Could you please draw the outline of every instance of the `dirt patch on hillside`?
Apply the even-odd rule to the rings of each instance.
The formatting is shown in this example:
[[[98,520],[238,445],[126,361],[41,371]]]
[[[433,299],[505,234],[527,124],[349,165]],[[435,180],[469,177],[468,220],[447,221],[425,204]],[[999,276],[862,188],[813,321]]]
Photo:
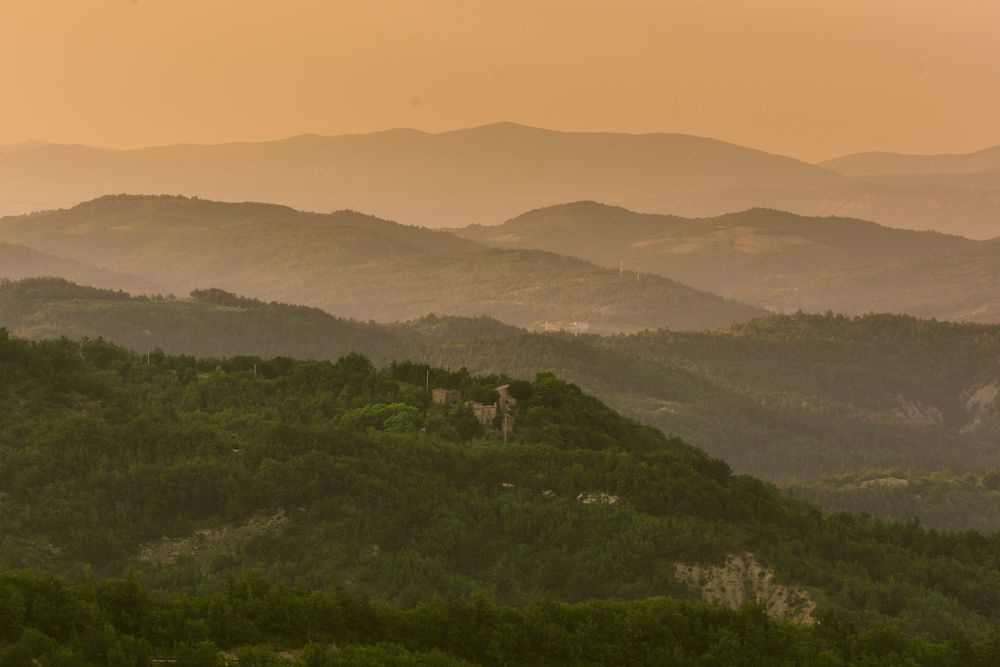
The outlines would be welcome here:
[[[817,604],[806,589],[776,582],[774,571],[758,562],[753,554],[731,554],[722,565],[675,564],[675,575],[678,580],[692,587],[704,601],[736,609],[749,600],[754,600],[765,608],[769,615],[805,625],[812,625],[817,621],[813,615]]]

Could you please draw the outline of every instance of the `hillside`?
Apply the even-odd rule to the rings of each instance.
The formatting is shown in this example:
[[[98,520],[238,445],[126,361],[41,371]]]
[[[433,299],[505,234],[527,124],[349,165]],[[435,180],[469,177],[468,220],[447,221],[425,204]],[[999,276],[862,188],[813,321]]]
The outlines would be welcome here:
[[[663,326],[685,329],[724,326],[762,314],[762,310],[714,296],[658,276],[624,277],[583,261],[532,250],[493,251],[445,232],[409,227],[348,211],[324,216],[266,204],[231,204],[176,197],[106,197],[66,210],[0,219],[0,238],[111,271],[133,273],[177,294],[210,285],[263,298],[311,305],[348,317],[388,321],[418,317],[433,312],[466,315],[486,314],[517,325],[536,326],[548,321],[585,321],[596,331],[621,331]]]
[[[931,322],[908,317],[874,316],[861,318],[797,315],[762,318],[730,329],[711,332],[649,332],[608,338],[518,334],[479,325],[471,335],[465,322],[439,318],[404,325],[406,355],[433,363],[495,373],[501,369],[524,377],[545,369],[571,379],[629,416],[678,435],[730,463],[736,470],[778,481],[836,474],[859,468],[978,473],[995,466],[1000,453],[995,444],[1000,431],[1000,405],[992,394],[1000,379],[994,359],[1000,357],[1000,328]]]
[[[157,348],[173,354],[226,357],[253,355],[270,357],[287,356],[302,359],[334,359],[355,352],[365,353],[383,362],[385,353],[400,343],[390,329],[374,324],[336,318],[319,309],[246,299],[214,289],[196,291],[193,298],[147,297],[81,286],[57,278],[0,283],[0,325],[21,336],[33,339],[68,337],[75,338],[103,338],[143,354]]]
[[[729,296],[767,305],[776,310],[801,309],[811,311],[829,310],[853,314],[875,311],[912,314],[921,317],[988,323],[1000,323],[1000,241],[982,241],[971,247],[937,257],[890,262],[870,266],[792,276],[774,276],[729,292]]]
[[[839,272],[846,268],[939,256],[978,246],[965,238],[934,233],[894,229],[852,218],[810,218],[772,210],[756,209],[704,219],[695,219],[639,213],[594,202],[580,202],[533,210],[496,227],[473,226],[455,232],[485,245],[508,248],[538,248],[580,257],[607,266],[657,273],[700,288],[727,294],[739,292],[744,299],[769,306],[776,297],[759,282],[777,275],[792,284],[800,276],[820,271]],[[780,302],[782,308],[795,308],[796,292],[785,288],[787,301]],[[865,298],[856,292],[850,296]]]
[[[928,322],[906,317],[773,316],[732,329],[706,333],[657,332],[608,338],[530,333],[487,318],[430,317],[388,326],[339,319],[317,309],[244,299],[215,290],[198,291],[193,299],[135,297],[53,281],[25,281],[0,285],[0,325],[28,338],[106,338],[143,354],[158,348],[172,354],[226,357],[252,355],[332,360],[355,351],[382,365],[408,359],[445,367],[531,379],[539,372],[552,372],[585,388],[624,414],[656,426],[725,459],[736,470],[775,480],[833,475],[857,468],[977,472],[996,466],[1000,433],[1000,403],[990,399],[991,387],[1000,386],[994,360],[1000,356],[1000,333],[996,327]]]
[[[8,201],[21,213],[24,202],[49,202],[48,208],[89,200],[110,192],[170,192],[231,201],[266,200],[315,211],[350,208],[431,227],[501,221],[529,208],[588,197],[611,201],[634,201],[667,192],[703,191],[737,187],[798,189],[828,187],[845,181],[844,177],[800,161],[707,138],[675,134],[563,133],[504,122],[480,127],[434,134],[402,129],[362,135],[326,136],[306,135],[280,141],[206,146],[182,145],[123,151],[43,143],[0,150],[0,214]]]
[[[157,290],[154,284],[136,277],[90,267],[76,261],[43,253],[21,245],[0,242],[0,278],[17,280],[24,278],[58,276],[74,281],[98,287],[119,288],[137,291],[153,292]]]
[[[752,451],[714,452],[731,460],[754,460],[757,466],[787,468],[799,453],[826,467],[855,468],[976,471],[995,465],[997,453],[992,443],[997,434],[1000,404],[993,400],[1000,376],[995,360],[1000,356],[1000,328],[884,315],[852,317],[801,315],[762,318],[728,330],[705,334],[654,332],[609,339],[603,344],[626,356],[681,367],[728,388],[755,403],[809,423],[817,442],[796,451],[779,443]],[[873,463],[877,459],[888,460],[891,451],[900,463],[889,466]],[[840,436],[831,440],[828,435],[838,432]],[[910,438],[896,439],[908,432]]]
[[[968,173],[952,173],[878,174],[864,177],[866,181],[904,187],[917,188],[921,186],[942,186],[939,191],[944,192],[949,188],[965,190],[970,195],[979,195],[995,196],[1000,187],[1000,168],[985,171]],[[992,236],[996,235],[996,227]]]
[[[884,152],[870,152],[848,155],[821,162],[820,166],[848,176],[861,176],[897,174],[969,174],[1000,169],[1000,144],[978,151],[962,154],[914,155]]]
[[[757,207],[781,210],[804,216],[831,216],[869,220],[891,227],[918,231],[931,230],[978,239],[994,238],[1000,234],[1000,172],[994,171],[973,174],[887,175],[864,176],[845,186],[813,190],[793,190],[747,188],[667,195],[630,203],[631,208],[646,211],[657,211],[690,217],[712,217]]]
[[[971,530],[994,533],[1000,530],[1000,469],[994,468],[978,474],[957,475],[943,472],[916,474],[898,470],[872,470],[856,471],[791,485],[787,488],[793,495],[821,505],[832,511],[865,512],[899,521],[919,520],[923,525],[940,530]]]
[[[295,582],[296,586],[333,587],[400,605],[485,590],[499,602],[525,604],[533,600],[634,599],[663,595],[711,600],[735,606],[754,599],[772,615],[810,626],[817,618],[859,629],[892,623],[904,631],[936,640],[948,639],[959,625],[967,635],[982,636],[998,618],[1000,575],[995,568],[996,539],[975,534],[944,535],[860,517],[825,515],[754,479],[731,474],[727,466],[678,440],[623,418],[571,385],[545,374],[509,388],[518,400],[516,428],[510,442],[484,437],[477,421],[460,408],[433,405],[423,383],[457,389],[464,398],[482,398],[507,378],[471,376],[404,362],[379,371],[357,354],[331,363],[252,358],[224,360],[165,356],[137,357],[100,341],[31,343],[0,333],[0,486],[0,563],[6,569],[31,565],[78,580],[122,576],[160,590],[195,590],[232,596],[241,571],[252,569],[257,582]],[[946,569],[953,577],[923,576]]]
[[[596,667],[620,663],[624,655],[634,667],[686,667],[691,664],[763,667],[786,664],[792,655],[802,667],[857,664],[885,666],[992,667],[1000,657],[992,637],[971,640],[959,627],[947,641],[931,642],[901,633],[890,621],[860,629],[833,617],[816,626],[802,626],[769,617],[760,607],[748,605],[736,611],[662,596],[638,601],[594,601],[572,604],[538,601],[521,608],[500,605],[482,596],[443,599],[408,609],[395,608],[342,590],[317,591],[271,583],[251,575],[232,578],[227,592],[163,596],[131,582],[108,581],[72,586],[64,581],[31,573],[0,577],[6,598],[24,602],[25,613],[13,616],[6,627],[18,640],[0,644],[0,660],[12,664],[70,664],[76,667],[105,667],[110,664],[253,665],[284,667],[414,665],[424,667],[461,667],[517,665]],[[211,621],[179,623],[192,617]]]

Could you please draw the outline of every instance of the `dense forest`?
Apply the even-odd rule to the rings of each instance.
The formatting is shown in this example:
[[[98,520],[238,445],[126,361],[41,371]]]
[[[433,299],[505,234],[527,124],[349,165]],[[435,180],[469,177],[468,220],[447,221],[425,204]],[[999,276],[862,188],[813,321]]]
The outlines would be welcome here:
[[[788,478],[840,473],[850,468],[898,468],[924,471],[978,472],[995,466],[1000,452],[995,445],[999,430],[997,392],[1000,382],[1000,327],[924,320],[908,316],[880,315],[857,316],[798,314],[762,318],[710,334],[662,331],[594,341],[630,357],[683,368],[770,411],[805,423],[817,439],[813,447],[789,447],[779,441],[745,453],[708,448],[743,469],[746,455],[765,456],[764,467],[774,466]],[[798,456],[813,457],[812,468]],[[757,427],[750,426],[747,434],[752,438]],[[654,422],[668,428],[669,420]],[[761,472],[774,476],[774,469]]]
[[[212,289],[194,291],[193,298],[131,297],[122,293],[79,286],[53,278],[0,283],[0,325],[25,338],[105,338],[140,353],[158,348],[173,354],[222,357],[249,355],[331,360],[358,351],[382,367],[394,360],[410,359],[438,366],[531,379],[539,372],[552,372],[581,386],[624,414],[660,428],[725,459],[734,469],[777,481],[812,479],[856,469],[897,469],[927,472],[980,473],[997,465],[1000,424],[996,388],[1000,386],[1000,327],[938,322],[898,316],[775,315],[714,332],[660,331],[613,337],[531,333],[487,318],[427,317],[391,326],[345,320],[316,309],[255,300]]]
[[[580,602],[590,599],[638,600],[660,595],[699,598],[730,604],[756,599],[774,615],[809,624],[826,617],[862,630],[890,624],[906,634],[947,642],[959,628],[971,637],[983,637],[1000,618],[1000,573],[997,569],[998,538],[974,533],[948,534],[846,514],[827,515],[763,482],[731,473],[726,464],[658,431],[623,418],[575,386],[543,373],[528,383],[401,362],[380,369],[358,354],[327,362],[237,357],[223,360],[151,353],[142,357],[98,340],[30,342],[3,334],[0,345],[0,567],[42,569],[81,583],[122,576],[158,591],[223,592],[229,576],[252,571],[270,581],[322,589],[336,586],[405,608],[446,596],[482,595],[501,604],[525,605],[540,599]],[[496,385],[508,383],[517,400],[515,432],[505,444],[462,406],[433,404],[426,386],[456,389],[463,400],[492,401]]]
[[[741,1],[353,2],[0,0],[0,518],[0,667],[1000,667],[1000,145],[989,146],[1000,108],[1000,2],[937,3]]]
[[[194,596],[157,594],[126,580],[111,580],[75,587],[42,574],[0,575],[0,666],[55,665],[62,667],[143,667],[171,660],[182,667],[282,667],[344,667],[381,666],[466,667],[474,665],[627,665],[665,667],[795,666],[802,667],[880,666],[990,667],[1000,660],[1000,634],[974,641],[958,631],[948,640],[934,643],[907,636],[890,624],[862,630],[829,617],[814,627],[798,626],[770,618],[755,604],[732,610],[661,597],[632,602],[602,601],[569,604],[538,600],[520,608],[501,606],[484,597],[443,598],[401,610],[339,588],[320,592],[274,584],[252,574],[228,578],[224,591]]]
[[[940,529],[992,532],[1000,531],[1000,470],[993,468],[978,474],[970,473],[962,475],[946,472],[916,473],[897,470],[876,470],[854,471],[814,480],[796,482],[785,487],[792,493],[831,510],[860,513],[870,512],[899,521],[920,520],[924,525]]]

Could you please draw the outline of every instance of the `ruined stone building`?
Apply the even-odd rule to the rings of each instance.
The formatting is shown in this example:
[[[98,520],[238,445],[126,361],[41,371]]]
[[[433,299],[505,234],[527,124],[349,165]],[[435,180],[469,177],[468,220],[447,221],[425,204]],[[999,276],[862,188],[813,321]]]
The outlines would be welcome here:
[[[494,404],[484,404],[476,402],[470,402],[466,404],[472,409],[474,415],[483,426],[488,429],[492,427],[493,422],[497,414],[497,406]]]
[[[431,393],[433,403],[437,405],[448,405],[460,403],[461,395],[459,391],[454,389],[434,388]]]

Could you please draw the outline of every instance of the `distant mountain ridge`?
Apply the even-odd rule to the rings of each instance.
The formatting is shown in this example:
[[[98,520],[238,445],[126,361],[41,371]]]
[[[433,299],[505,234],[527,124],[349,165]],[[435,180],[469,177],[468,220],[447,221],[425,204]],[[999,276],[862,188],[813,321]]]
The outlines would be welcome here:
[[[972,247],[935,257],[895,261],[837,271],[825,271],[797,276],[775,276],[747,289],[735,289],[729,294],[736,298],[767,293],[769,306],[779,310],[802,309],[813,311],[831,309],[837,312],[857,313],[866,311],[906,313],[921,317],[989,323],[1000,323],[1000,240],[981,241]]]
[[[1000,235],[1000,173],[995,171],[967,174],[907,175],[879,175],[867,176],[840,187],[811,190],[790,191],[781,189],[737,188],[707,192],[685,193],[660,196],[627,204],[632,209],[653,212],[658,211],[690,217],[713,217],[752,208],[770,208],[805,216],[831,216],[860,218],[888,226],[919,231],[932,230],[979,239],[988,239]]]
[[[255,200],[273,201],[315,211],[349,208],[423,225],[442,226],[498,221],[532,207],[587,197],[624,202],[663,193],[741,187],[800,189],[829,187],[847,182],[843,176],[801,161],[707,138],[676,134],[571,133],[539,129],[508,123],[495,124],[435,134],[411,130],[393,130],[361,135],[325,136],[305,135],[277,141],[238,144],[165,146],[123,151],[57,144],[0,147],[0,214],[5,202],[85,201],[110,192],[170,192],[232,201]]]
[[[922,317],[1000,324],[1000,240],[977,241],[953,235],[888,228],[859,219],[803,216],[759,209],[701,219],[644,214],[592,202],[579,202],[532,211],[501,225],[491,227],[471,226],[455,233],[494,247],[537,247],[579,256],[610,268],[623,263],[626,270],[640,270],[670,277],[688,284],[775,311],[837,312],[855,315],[870,312],[906,313]]]
[[[0,242],[0,278],[15,279],[52,276],[58,276],[97,287],[126,289],[138,292],[154,292],[159,289],[155,284],[134,276],[90,267],[76,261],[43,253],[21,245]]]
[[[0,219],[0,241],[17,243],[110,272],[135,274],[169,292],[184,293],[208,284],[243,293],[314,306],[343,316],[388,321],[414,318],[433,312],[462,315],[486,314],[520,326],[538,326],[547,321],[584,321],[595,331],[625,331],[664,326],[686,329],[724,326],[762,314],[763,310],[700,291],[661,276],[623,276],[581,260],[538,250],[493,250],[446,232],[412,227],[349,211],[323,215],[267,204],[236,204],[166,196],[108,196],[64,210]]]
[[[867,177],[854,178],[854,156],[817,165],[709,138],[667,133],[562,132],[504,122],[434,134],[406,128],[356,135],[326,136],[310,134],[274,141],[204,145],[184,144],[124,150],[34,142],[0,147],[0,215],[66,207],[111,192],[181,194],[228,201],[265,200],[313,211],[351,209],[431,227],[457,227],[472,224],[495,224],[530,209],[581,199],[594,199],[639,210],[704,217],[756,207],[776,208],[806,215],[854,216],[909,229],[935,229],[984,239],[1000,235],[1000,199],[994,177],[952,172],[932,181],[909,181],[895,172],[872,172],[876,167],[861,169]],[[993,163],[990,154],[962,170]]]
[[[818,165],[848,176],[857,177],[894,174],[968,174],[1000,169],[1000,144],[970,153],[921,154],[905,154],[886,152],[867,152],[848,155],[822,162]]]

